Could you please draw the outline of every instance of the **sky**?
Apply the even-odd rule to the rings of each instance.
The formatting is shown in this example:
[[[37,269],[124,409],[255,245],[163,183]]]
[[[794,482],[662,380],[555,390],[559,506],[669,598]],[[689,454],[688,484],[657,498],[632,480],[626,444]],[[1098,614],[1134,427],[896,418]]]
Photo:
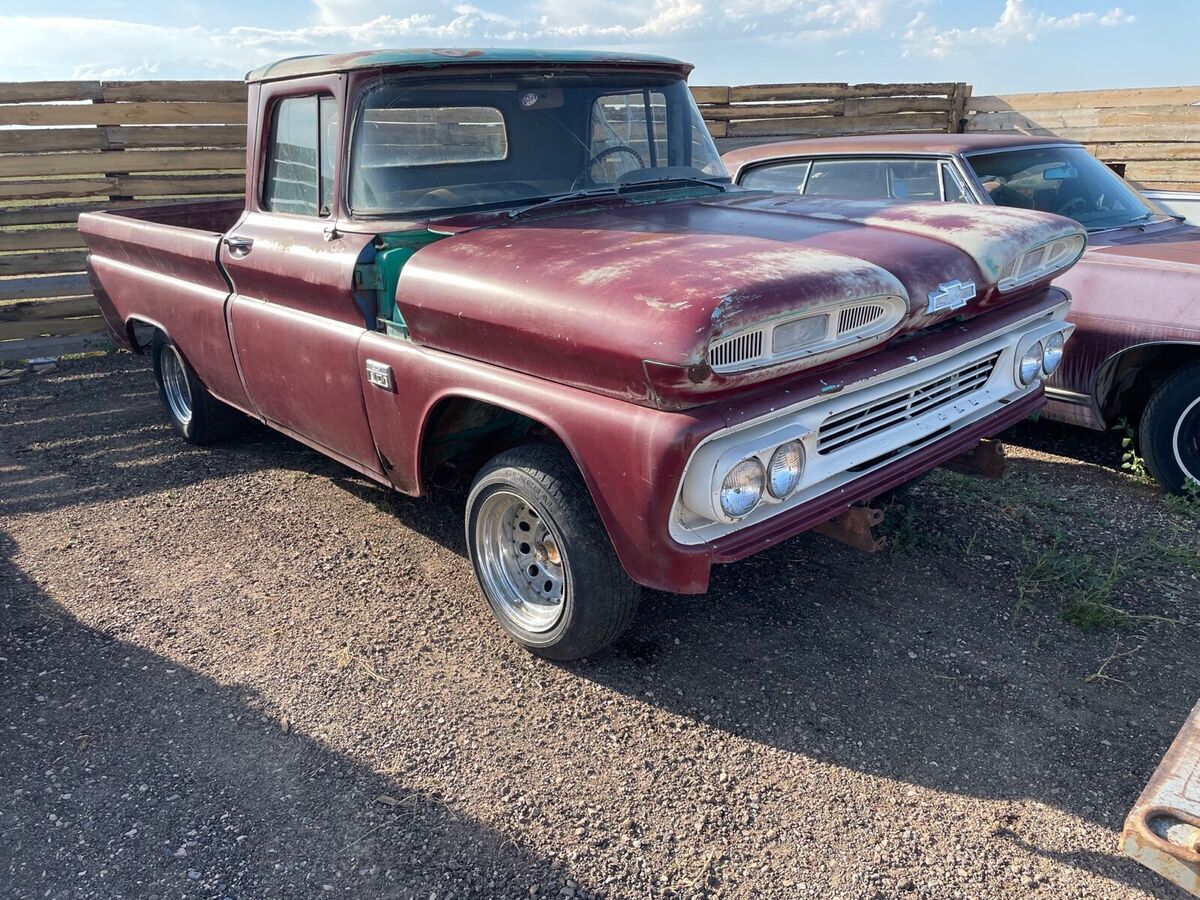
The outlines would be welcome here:
[[[691,83],[967,81],[978,94],[1195,84],[1199,82],[1200,0],[1126,0],[1118,7],[1105,0],[725,0],[539,0],[524,3],[502,0],[180,0],[165,2],[110,0],[0,0],[0,80],[241,78],[250,68],[288,56],[383,47],[543,47],[617,49],[664,54],[696,64]]]

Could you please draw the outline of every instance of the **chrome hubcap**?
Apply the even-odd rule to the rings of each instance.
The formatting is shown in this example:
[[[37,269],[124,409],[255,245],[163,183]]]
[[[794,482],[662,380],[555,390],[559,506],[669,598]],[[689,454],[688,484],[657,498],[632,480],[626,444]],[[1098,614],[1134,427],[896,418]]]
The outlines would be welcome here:
[[[171,345],[163,348],[160,358],[160,368],[165,397],[172,413],[181,425],[187,426],[192,416],[192,397],[183,362],[176,348]]]
[[[1200,484],[1200,466],[1197,462],[1200,458],[1200,396],[1190,403],[1176,422],[1173,435],[1173,449],[1177,464],[1188,478]]]
[[[564,607],[566,563],[560,541],[552,526],[537,510],[516,494],[508,491],[498,491],[485,498],[477,516],[474,533],[479,576],[493,609],[521,629],[535,633],[548,631],[558,623]]]

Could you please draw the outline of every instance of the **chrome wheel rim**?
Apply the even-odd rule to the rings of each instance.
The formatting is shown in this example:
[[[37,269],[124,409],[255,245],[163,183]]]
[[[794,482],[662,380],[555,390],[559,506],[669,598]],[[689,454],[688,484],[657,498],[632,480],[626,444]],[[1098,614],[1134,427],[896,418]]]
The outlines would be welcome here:
[[[1196,467],[1195,460],[1200,459],[1200,397],[1196,397],[1185,409],[1176,422],[1172,437],[1172,448],[1176,462],[1185,475],[1185,480],[1189,479],[1200,485],[1200,469],[1193,471]]]
[[[561,619],[565,601],[567,563],[560,539],[552,523],[533,506],[515,493],[501,490],[491,494],[484,499],[476,517],[474,532],[478,574],[493,610],[510,623],[527,632],[542,633],[551,630]]]
[[[183,362],[176,348],[172,346],[165,346],[160,355],[160,368],[165,398],[173,415],[181,425],[187,426],[192,417],[192,397]]]

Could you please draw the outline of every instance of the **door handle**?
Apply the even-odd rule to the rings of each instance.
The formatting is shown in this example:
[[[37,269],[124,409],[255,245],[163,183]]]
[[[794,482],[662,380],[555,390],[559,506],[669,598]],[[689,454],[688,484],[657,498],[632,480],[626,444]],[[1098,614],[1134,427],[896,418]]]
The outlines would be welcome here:
[[[239,258],[245,257],[250,251],[253,245],[253,239],[251,238],[236,236],[227,236],[222,239],[232,256]]]

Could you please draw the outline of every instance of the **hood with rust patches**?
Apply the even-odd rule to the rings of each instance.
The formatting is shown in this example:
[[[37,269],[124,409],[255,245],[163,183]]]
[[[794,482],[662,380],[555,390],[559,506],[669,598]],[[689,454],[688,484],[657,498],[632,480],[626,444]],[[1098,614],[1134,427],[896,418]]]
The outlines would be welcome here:
[[[644,363],[686,369],[700,394],[722,387],[704,376],[709,341],[772,318],[819,309],[845,301],[892,294],[908,302],[909,312],[894,333],[917,331],[952,316],[975,316],[1000,303],[1016,302],[1045,286],[1035,284],[1013,296],[1000,296],[993,288],[1001,267],[1016,254],[1079,229],[1071,220],[1027,211],[937,204],[897,204],[819,199],[736,191],[712,199],[649,203],[608,201],[598,207],[560,206],[552,214],[515,220],[491,218],[418,251],[402,270],[396,298],[414,341],[567,384],[643,403],[654,403]],[[943,282],[975,281],[979,295],[964,309],[928,314],[926,296]],[[812,364],[801,361],[726,379],[729,388],[786,374]]]

